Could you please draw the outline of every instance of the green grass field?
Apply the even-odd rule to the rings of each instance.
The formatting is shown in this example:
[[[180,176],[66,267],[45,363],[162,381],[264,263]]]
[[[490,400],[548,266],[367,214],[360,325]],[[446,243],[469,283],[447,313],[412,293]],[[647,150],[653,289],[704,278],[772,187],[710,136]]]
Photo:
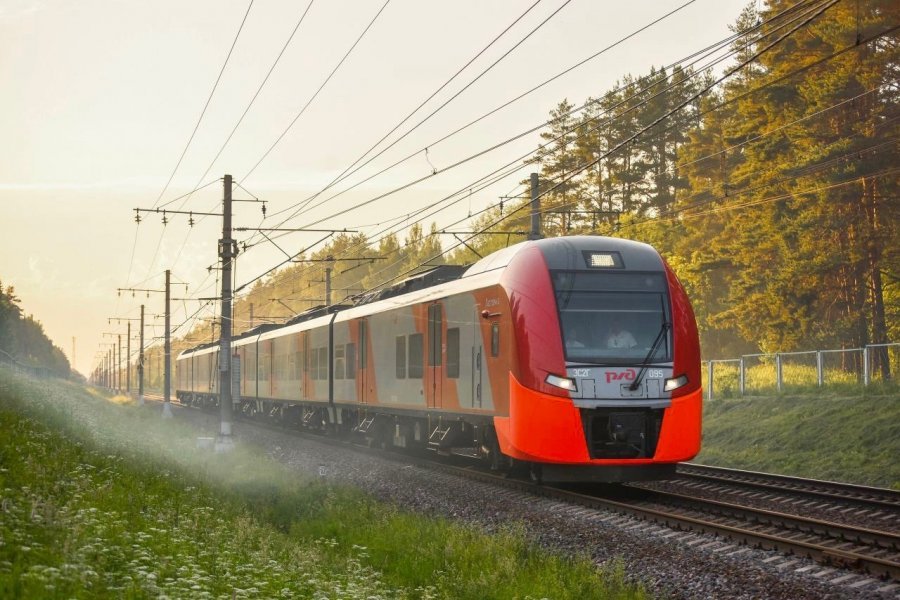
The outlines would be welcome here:
[[[621,567],[599,570],[587,560],[566,559],[539,551],[517,530],[489,536],[458,524],[411,515],[375,501],[354,490],[299,477],[247,447],[224,456],[195,450],[196,431],[176,420],[161,421],[158,410],[122,405],[73,384],[34,381],[0,370],[0,598],[250,598],[376,599],[381,598],[644,598],[644,592],[625,582]]]
[[[714,465],[900,489],[900,393],[860,396],[830,395],[821,393],[813,394],[718,399],[705,403],[703,448],[696,462]]]

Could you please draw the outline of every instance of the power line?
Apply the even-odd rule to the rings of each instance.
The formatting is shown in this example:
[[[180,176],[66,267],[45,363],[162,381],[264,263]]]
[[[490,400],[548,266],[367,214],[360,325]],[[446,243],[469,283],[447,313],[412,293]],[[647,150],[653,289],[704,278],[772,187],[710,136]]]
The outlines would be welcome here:
[[[507,168],[512,164],[518,162],[522,158],[515,160],[514,163],[510,163],[500,169],[494,171],[494,175],[495,174]],[[453,196],[457,194],[454,194],[450,196],[441,201],[437,201],[439,202],[430,205],[431,207],[435,206],[441,202],[448,199],[453,197]],[[788,11],[784,11],[777,16],[781,16],[785,14],[791,10],[791,9],[786,10]],[[785,26],[786,25],[780,25],[779,27],[774,30],[775,31]],[[521,165],[516,168],[513,171],[518,170],[523,167]],[[771,18],[768,22],[772,22],[773,21],[775,17],[774,16],[772,20]],[[529,154],[525,155],[525,157],[521,157],[524,158],[530,156],[530,152]],[[743,36],[744,35],[748,34],[748,32],[743,32]],[[729,41],[734,37],[735,36],[730,36]],[[428,207],[424,207],[426,208],[422,210],[427,210],[430,208]],[[806,15],[801,15],[800,19],[801,18]],[[757,25],[757,27],[752,29],[755,29],[759,27],[759,25]],[[408,183],[406,187],[409,187],[410,183],[409,185]],[[795,5],[795,6],[791,8],[794,8],[798,5]],[[792,20],[797,20],[797,18],[796,18]],[[631,107],[633,108],[629,110],[631,110],[635,107]],[[682,82],[678,82],[679,84]],[[711,47],[715,47],[715,44],[714,46]],[[696,53],[695,55],[692,56],[696,56]],[[655,82],[654,87],[656,84]],[[721,60],[723,59],[718,59]],[[677,84],[672,84],[675,85]],[[621,119],[621,114],[620,117]]]
[[[312,96],[283,131],[242,179],[246,181],[294,125],[331,79],[356,47],[388,5],[391,0],[386,0],[385,2],[356,40]]]
[[[829,0],[816,8],[811,15],[775,40],[765,46],[693,95],[622,142],[599,157],[573,170],[557,184],[537,195],[538,199],[554,191],[578,174],[596,164],[601,160],[630,143],[645,132],[651,129],[670,116],[683,108],[744,67],[753,62],[763,54],[822,14],[840,0]],[[510,214],[492,222],[478,232],[434,256],[426,259],[426,263],[441,257],[451,250],[455,249],[476,236],[488,230],[522,209],[527,205],[514,209]],[[384,285],[413,272],[424,264],[420,264],[399,274],[381,285]]]
[[[597,53],[542,83],[512,100],[489,112],[449,134],[430,144],[424,149],[415,152],[401,159],[359,182],[333,195],[312,207],[317,207],[365,183],[417,155],[437,144],[446,140],[481,120],[533,92],[541,87],[617,45],[677,11],[688,5],[684,5],[665,15],[625,37]],[[273,214],[275,216],[300,205],[300,208],[283,222],[289,220],[306,211],[304,207],[313,199],[336,183],[345,179],[367,164],[372,161],[367,162],[351,172],[347,173],[350,167],[324,188],[314,195],[302,201]],[[711,49],[719,48],[739,37],[747,35],[763,25],[759,24],[747,31],[734,34],[724,40],[695,53],[673,64],[673,66],[695,57],[706,52]],[[498,147],[517,140],[542,128],[547,123],[543,122],[538,125],[509,139],[502,143],[487,150],[489,152]],[[803,0],[783,11],[768,21],[770,22],[792,11],[806,0]],[[570,111],[567,115],[577,112],[599,101],[594,100]],[[726,56],[713,63],[720,62],[729,56]],[[444,172],[453,167],[447,167],[440,172]],[[423,181],[428,177],[421,179],[413,184]],[[708,68],[713,65],[708,65],[702,68]]]
[[[181,154],[163,189],[160,193],[153,205],[154,209],[170,185],[186,153],[196,134],[218,86],[246,21],[253,4],[253,0],[250,0],[250,2],[222,66],[199,117]]]
[[[167,190],[183,160],[183,159],[195,136],[203,119],[228,63],[248,16],[254,0],[250,0],[250,2],[236,34],[217,77],[213,87],[205,103],[200,115],[176,164],[165,185],[153,205],[155,207],[159,202]],[[128,273],[126,277],[126,283],[130,282],[130,278],[134,263],[134,256],[138,238],[138,230],[136,229]]]
[[[795,31],[796,31],[796,27],[795,29],[789,32],[784,36],[778,40],[777,40],[770,45],[766,48],[760,51],[760,53],[756,54],[757,55],[750,59],[753,60],[754,60],[763,52],[764,52],[770,48],[775,44],[773,43],[777,43],[782,40],[788,35],[789,35]],[[723,76],[723,78],[717,81],[710,85],[707,89],[700,92],[701,94],[706,92],[707,91],[713,86],[721,82],[724,78]],[[742,65],[730,71],[726,76],[726,77],[734,73],[737,69],[741,68]],[[682,109],[684,105],[682,105],[673,110],[672,112],[674,112],[680,109],[681,107]],[[649,127],[651,127],[655,126],[660,121],[658,121],[656,122]],[[595,161],[591,164],[595,164],[597,162]],[[693,98],[689,101],[691,101],[695,98]],[[827,9],[827,5],[825,8]],[[481,230],[483,231],[487,230],[485,229],[486,230]],[[548,192],[550,191],[549,189]],[[245,286],[240,286],[243,287]],[[672,114],[671,112],[670,114]],[[545,193],[547,193],[546,191]],[[505,216],[504,218],[506,218]],[[824,9],[823,10],[824,12]],[[458,248],[458,245],[457,246]]]
[[[250,101],[245,108],[242,114],[203,174],[199,179],[201,181],[205,178],[225,149],[253,105],[297,32],[304,21],[315,0],[311,0],[297,22],[290,35],[284,44]]]
[[[344,210],[342,214],[360,208],[421,183],[438,174],[446,172],[487,154],[501,147],[539,130],[546,125],[546,121],[541,124],[460,160],[448,166],[395,188],[368,200],[364,201]],[[628,108],[626,112],[617,116],[619,118],[645,104],[657,96],[689,79],[700,75],[703,71],[699,70],[689,75],[686,75],[684,79],[671,85],[650,98]],[[533,152],[529,152],[500,167],[505,168],[531,156]],[[568,112],[567,115],[582,109],[598,101],[591,101],[578,108]],[[583,125],[579,125],[551,141],[556,141]],[[779,25],[774,31],[802,18],[803,14],[788,23]],[[626,103],[637,94],[623,100],[613,107],[613,109]],[[325,217],[308,224],[315,225],[323,222],[332,217]],[[720,62],[735,52],[716,60],[713,64]],[[541,148],[546,147],[550,142],[538,147]],[[282,223],[286,222],[298,213],[286,219]],[[655,87],[659,81],[649,87]],[[712,65],[707,65],[704,69],[708,68]]]
[[[387,133],[367,150],[324,188],[312,196],[300,202],[300,209],[323,192],[331,187],[344,175],[404,124],[457,77],[531,11],[542,0],[536,0],[508,26],[499,34],[492,39],[490,43],[480,51],[414,109]],[[293,208],[292,206],[272,214],[273,217]],[[290,220],[294,215],[285,220]],[[571,0],[565,0],[567,4]],[[482,75],[487,72],[483,70]]]

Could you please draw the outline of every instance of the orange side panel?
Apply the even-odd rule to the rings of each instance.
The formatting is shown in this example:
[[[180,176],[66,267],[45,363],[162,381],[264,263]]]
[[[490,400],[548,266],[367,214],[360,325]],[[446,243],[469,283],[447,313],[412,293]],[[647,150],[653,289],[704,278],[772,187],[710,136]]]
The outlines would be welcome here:
[[[673,398],[671,406],[666,410],[654,459],[659,462],[678,462],[692,459],[700,451],[702,408],[702,389],[698,389],[682,397]]]
[[[509,417],[495,417],[494,422],[501,450],[504,454],[520,460],[545,462],[578,463],[590,462],[579,410],[573,406],[571,399],[558,397],[528,389],[521,385],[514,375],[510,373]]]

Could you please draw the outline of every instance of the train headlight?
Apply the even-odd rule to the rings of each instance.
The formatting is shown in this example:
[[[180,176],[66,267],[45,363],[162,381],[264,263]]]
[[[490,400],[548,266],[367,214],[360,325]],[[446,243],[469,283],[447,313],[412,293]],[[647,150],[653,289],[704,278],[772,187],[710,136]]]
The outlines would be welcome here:
[[[574,379],[560,377],[549,373],[545,380],[547,383],[556,387],[569,391],[577,391],[577,385]]]
[[[686,375],[682,375],[672,378],[666,379],[664,385],[664,391],[670,392],[679,388],[687,384],[688,383],[688,379]]]

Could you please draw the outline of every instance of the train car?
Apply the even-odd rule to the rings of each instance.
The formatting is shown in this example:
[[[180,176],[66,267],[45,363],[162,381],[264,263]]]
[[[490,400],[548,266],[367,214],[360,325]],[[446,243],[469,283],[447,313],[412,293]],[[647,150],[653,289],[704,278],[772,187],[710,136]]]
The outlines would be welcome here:
[[[693,458],[699,452],[701,429],[700,351],[695,319],[686,294],[671,269],[651,246],[633,241],[595,236],[575,236],[523,242],[488,256],[467,268],[443,266],[366,297],[352,306],[320,308],[299,316],[284,326],[253,331],[233,341],[240,384],[233,398],[239,411],[249,417],[275,419],[295,426],[361,437],[377,444],[424,449],[482,459],[499,469],[519,468],[544,481],[621,481],[670,477],[677,463]],[[187,403],[216,405],[215,383],[207,384],[207,363],[217,365],[218,346],[190,350],[178,357],[177,397]]]

